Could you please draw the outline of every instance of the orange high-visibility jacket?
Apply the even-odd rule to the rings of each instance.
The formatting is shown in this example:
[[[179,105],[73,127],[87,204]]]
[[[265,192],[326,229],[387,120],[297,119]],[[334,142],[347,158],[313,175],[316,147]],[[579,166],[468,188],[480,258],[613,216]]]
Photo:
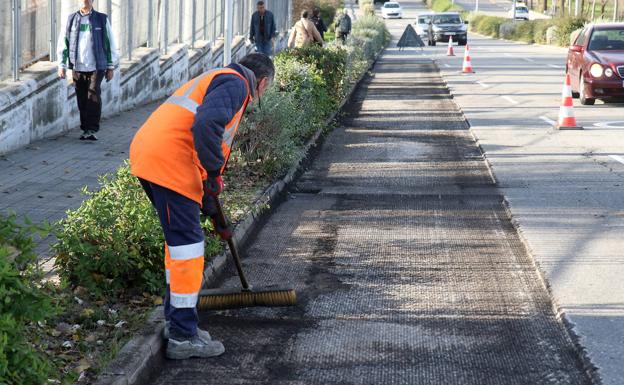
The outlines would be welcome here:
[[[241,108],[225,127],[221,148],[226,162],[229,156],[234,138],[246,107],[251,98],[249,85],[246,79],[234,69],[225,68],[211,71],[191,80],[181,87],[154,112],[136,134],[130,146],[130,161],[132,174],[138,177],[172,190],[201,204],[203,193],[203,182],[207,177],[207,173],[200,162],[195,147],[192,129],[197,109],[202,102],[213,80],[217,75],[230,74],[238,76],[244,80],[247,85],[247,96]]]

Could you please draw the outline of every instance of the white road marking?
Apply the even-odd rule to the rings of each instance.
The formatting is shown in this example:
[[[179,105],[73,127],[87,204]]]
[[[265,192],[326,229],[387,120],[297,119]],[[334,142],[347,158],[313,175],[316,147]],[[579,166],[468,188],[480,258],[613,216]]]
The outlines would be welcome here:
[[[531,63],[535,62],[535,60],[528,58],[521,58],[524,60],[528,62],[532,62]]]
[[[557,69],[562,69],[565,67],[561,66],[552,64],[548,64],[548,68],[549,67]]]
[[[450,64],[444,63],[444,65],[446,68],[450,68],[452,66],[448,65]]]
[[[504,53],[504,55],[508,57],[512,57],[513,55],[509,53]]]
[[[613,121],[609,122],[603,122],[595,123],[594,125],[595,127],[606,128],[613,128],[620,129],[624,128],[624,121]]]
[[[545,116],[540,116],[539,118],[547,123],[552,126],[555,126],[556,124],[557,123],[553,120],[552,120]]]
[[[480,81],[476,81],[476,83],[480,85],[480,86],[484,88],[488,88],[490,86]]]
[[[623,164],[624,164],[624,158],[620,157],[622,156],[614,155],[610,155],[610,157],[619,162]]]
[[[515,100],[508,96],[504,95],[501,97],[513,104],[519,104],[519,102]]]

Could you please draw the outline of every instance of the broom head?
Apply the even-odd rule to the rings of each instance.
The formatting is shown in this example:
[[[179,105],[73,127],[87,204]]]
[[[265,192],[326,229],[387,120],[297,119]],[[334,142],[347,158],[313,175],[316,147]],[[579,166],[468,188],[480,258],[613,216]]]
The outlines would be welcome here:
[[[241,289],[236,290],[228,289],[212,289],[202,290],[199,295],[198,305],[197,306],[198,310],[218,310],[249,307],[271,307],[292,306],[296,304],[296,294],[295,290],[291,288],[275,287],[265,287],[246,291]]]

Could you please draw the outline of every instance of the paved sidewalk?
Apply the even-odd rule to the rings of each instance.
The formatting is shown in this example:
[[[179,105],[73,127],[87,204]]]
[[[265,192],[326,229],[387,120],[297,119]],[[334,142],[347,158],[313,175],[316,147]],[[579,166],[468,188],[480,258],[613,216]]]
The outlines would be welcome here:
[[[44,221],[55,222],[64,217],[66,210],[78,207],[84,199],[81,190],[85,185],[91,188],[98,188],[98,176],[115,171],[127,158],[130,141],[136,131],[158,104],[154,103],[118,115],[103,121],[98,135],[99,141],[79,141],[80,129],[75,129],[60,136],[35,142],[25,148],[10,153],[0,157],[0,213],[10,209],[21,216],[25,216],[37,223]],[[37,249],[46,270],[50,270],[49,255],[49,246],[54,239],[49,237],[39,241]]]

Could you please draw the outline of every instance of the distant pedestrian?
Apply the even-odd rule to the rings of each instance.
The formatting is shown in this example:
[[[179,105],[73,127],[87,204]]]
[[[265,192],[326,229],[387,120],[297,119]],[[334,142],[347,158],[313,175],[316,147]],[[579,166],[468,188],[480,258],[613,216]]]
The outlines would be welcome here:
[[[277,33],[273,13],[267,10],[264,1],[257,1],[257,11],[253,13],[251,18],[250,33],[249,39],[256,47],[257,52],[263,53],[268,56],[273,55],[273,39]]]
[[[352,25],[350,17],[346,8],[339,14],[336,20],[336,30],[337,38],[341,40],[344,44],[348,36],[351,32]]]
[[[316,42],[322,45],[324,41],[311,20],[309,20],[309,12],[305,10],[301,13],[301,18],[294,26],[288,40],[288,47],[292,48],[296,47],[299,48]]]
[[[316,7],[313,11],[311,20],[314,24],[321,37],[324,42],[325,39],[324,34],[327,30],[327,28],[324,22],[321,17],[321,12],[320,8]]]
[[[82,140],[97,140],[95,133],[99,132],[102,106],[101,95],[101,82],[105,78],[109,81],[113,79],[115,66],[117,62],[117,51],[109,19],[106,14],[100,13],[93,9],[93,0],[81,0],[81,9],[70,15],[64,28],[59,35],[58,51],[59,63],[58,76],[65,80],[67,68],[72,70],[73,79],[80,116],[80,126],[83,132],[80,138]]]

